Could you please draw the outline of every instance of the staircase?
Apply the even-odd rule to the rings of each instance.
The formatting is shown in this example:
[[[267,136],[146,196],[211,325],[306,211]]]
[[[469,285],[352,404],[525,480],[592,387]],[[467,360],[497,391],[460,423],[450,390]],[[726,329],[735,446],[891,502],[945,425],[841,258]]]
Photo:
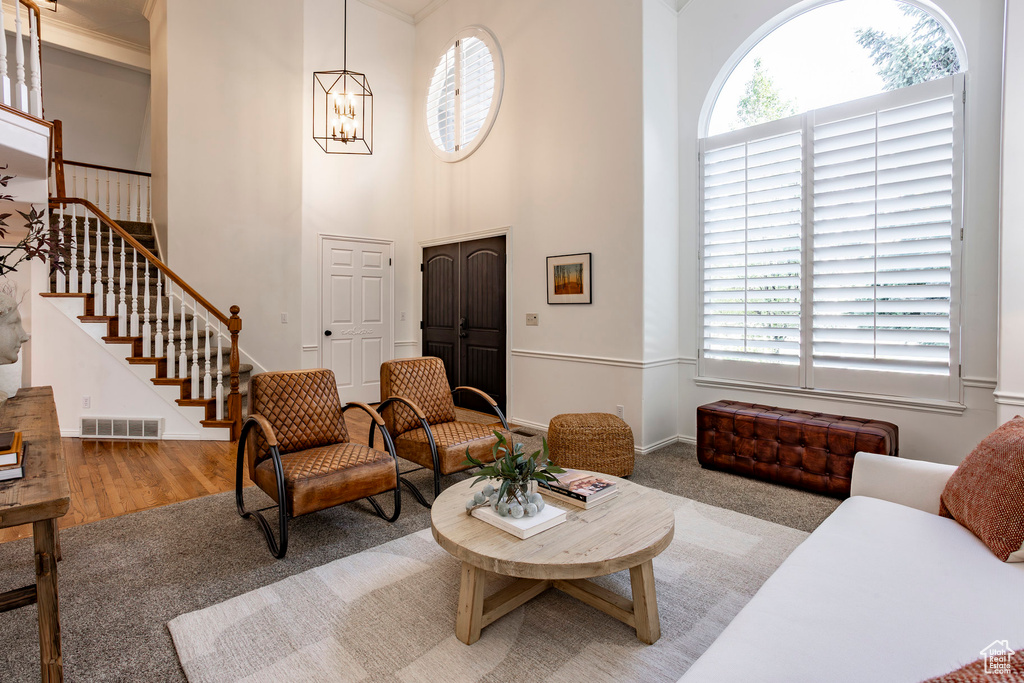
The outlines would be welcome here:
[[[211,430],[211,438],[237,438],[247,404],[248,382],[253,365],[239,361],[238,334],[242,326],[237,307],[232,307],[230,317],[220,312],[185,283],[156,256],[156,243],[151,223],[113,220],[88,200],[73,198],[51,198],[51,229],[58,239],[66,268],[51,270],[48,291],[40,295],[48,299],[81,300],[81,307],[70,313],[83,328],[92,328],[92,336],[153,384],[154,389],[182,412]]]

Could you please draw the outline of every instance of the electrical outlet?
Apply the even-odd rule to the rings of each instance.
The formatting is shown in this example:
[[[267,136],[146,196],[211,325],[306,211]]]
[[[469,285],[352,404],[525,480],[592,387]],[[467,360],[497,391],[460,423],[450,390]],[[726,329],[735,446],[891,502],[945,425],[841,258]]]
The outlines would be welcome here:
[[[91,409],[91,396],[82,396],[82,409]]]
[[[401,311],[403,312],[400,312],[400,321],[404,322],[405,321],[407,320],[407,314],[405,311]]]
[[[534,313],[526,313],[526,326],[539,326],[539,321],[538,314]]]
[[[280,317],[281,319],[281,323],[283,324],[287,324],[288,322],[288,313],[284,312],[282,312]]]
[[[624,406],[622,405],[617,405],[616,408],[616,414],[620,419],[624,419]]]

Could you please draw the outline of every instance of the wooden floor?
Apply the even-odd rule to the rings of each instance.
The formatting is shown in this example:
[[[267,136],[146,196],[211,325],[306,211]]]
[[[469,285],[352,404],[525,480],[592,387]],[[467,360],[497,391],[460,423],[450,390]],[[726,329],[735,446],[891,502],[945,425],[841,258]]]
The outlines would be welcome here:
[[[58,521],[61,529],[234,489],[237,444],[228,442],[196,441],[98,441],[67,438],[62,440],[71,491],[70,511]],[[346,417],[352,441],[366,444],[369,426],[369,417],[357,410],[349,410]],[[31,525],[0,529],[0,543],[31,536]],[[243,474],[246,487],[251,484],[247,474]]]

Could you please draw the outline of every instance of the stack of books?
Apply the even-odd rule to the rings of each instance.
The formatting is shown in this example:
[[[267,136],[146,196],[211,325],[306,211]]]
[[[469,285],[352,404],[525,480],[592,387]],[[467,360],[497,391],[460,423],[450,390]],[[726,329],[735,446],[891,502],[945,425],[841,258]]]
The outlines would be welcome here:
[[[23,463],[24,445],[21,432],[7,431],[0,433],[0,481],[15,479],[23,477]]]
[[[616,483],[593,473],[579,470],[567,469],[564,474],[556,475],[557,482],[548,482],[549,489],[542,486],[539,489],[542,494],[556,500],[586,509],[614,497],[618,493]]]

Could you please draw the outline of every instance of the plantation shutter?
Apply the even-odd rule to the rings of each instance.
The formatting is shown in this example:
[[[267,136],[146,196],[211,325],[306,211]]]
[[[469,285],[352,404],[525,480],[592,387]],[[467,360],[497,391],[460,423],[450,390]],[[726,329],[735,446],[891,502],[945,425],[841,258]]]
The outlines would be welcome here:
[[[495,75],[493,59],[484,41],[474,36],[459,40],[461,74],[459,90],[461,128],[459,138],[461,146],[465,146],[476,137],[487,118],[491,105],[495,83]]]
[[[456,141],[455,101],[456,83],[456,52],[454,44],[442,57],[436,67],[428,90],[426,107],[428,131],[435,145],[446,152],[454,152]]]
[[[765,364],[795,366],[800,364],[801,316],[802,135],[798,121],[788,120],[757,127],[762,135],[733,143],[734,133],[707,140],[703,151],[703,235],[702,256],[703,298],[703,357],[706,362],[719,363],[727,373],[728,361],[751,361]]]
[[[827,369],[872,370],[949,377],[951,364],[951,323],[955,213],[959,206],[959,194],[954,192],[956,163],[963,157],[955,130],[956,106],[951,77],[899,91],[901,98],[915,101],[894,105],[892,97],[880,96],[864,101],[868,112],[838,120],[818,116],[813,127],[813,321],[812,344],[815,386],[836,375]]]

